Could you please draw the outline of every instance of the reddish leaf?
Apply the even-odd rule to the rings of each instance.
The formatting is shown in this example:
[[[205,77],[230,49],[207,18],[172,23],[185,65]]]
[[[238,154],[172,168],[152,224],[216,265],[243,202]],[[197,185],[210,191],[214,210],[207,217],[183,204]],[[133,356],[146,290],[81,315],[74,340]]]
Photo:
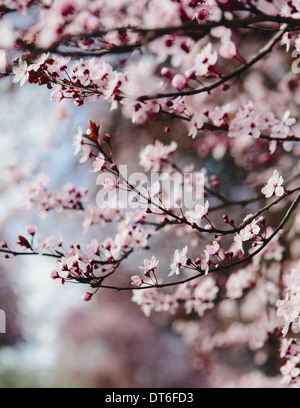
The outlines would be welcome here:
[[[19,236],[18,239],[19,239],[17,243],[19,245],[23,247],[28,248],[29,248],[30,250],[31,246],[27,239],[22,236]]]

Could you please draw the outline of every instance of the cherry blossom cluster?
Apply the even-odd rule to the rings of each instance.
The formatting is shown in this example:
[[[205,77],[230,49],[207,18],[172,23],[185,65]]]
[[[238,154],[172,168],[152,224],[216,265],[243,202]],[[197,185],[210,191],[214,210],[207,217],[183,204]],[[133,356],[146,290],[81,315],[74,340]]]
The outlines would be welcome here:
[[[283,338],[281,342],[281,357],[285,359],[285,363],[281,368],[281,372],[283,376],[282,381],[285,384],[299,385],[300,373],[300,357],[299,340],[297,335],[300,331],[299,320],[300,313],[299,292],[299,263],[294,267],[292,268],[289,274],[286,274],[284,281],[284,295],[282,300],[278,300],[276,304],[277,308],[277,313],[280,319],[280,322],[283,327],[282,330]]]
[[[300,352],[298,334],[300,330],[299,265],[291,270],[289,261],[299,258],[300,217],[296,212],[300,201],[299,172],[299,134],[300,80],[291,69],[291,49],[300,52],[300,5],[298,0],[283,1],[221,0],[117,0],[36,1],[0,0],[0,73],[22,87],[38,85],[47,87],[52,102],[73,101],[77,107],[100,100],[113,110],[121,110],[124,122],[129,119],[136,128],[150,130],[154,140],[135,154],[137,164],[145,173],[142,181],[124,173],[111,141],[118,143],[118,131],[104,133],[105,124],[91,121],[84,132],[80,126],[73,140],[74,156],[88,168],[87,174],[101,190],[96,201],[87,188],[68,184],[54,191],[47,187],[50,180],[43,174],[37,175],[27,188],[25,200],[29,207],[34,207],[43,219],[49,211],[67,212],[80,217],[83,234],[96,234],[86,243],[65,244],[62,235],[37,238],[37,226],[30,225],[17,239],[13,248],[4,241],[0,243],[0,252],[9,258],[25,254],[51,257],[56,263],[50,277],[60,283],[75,282],[89,287],[82,299],[89,302],[97,291],[104,288],[133,291],[132,301],[140,306],[147,317],[158,311],[172,314],[175,329],[194,347],[198,359],[231,348],[248,348],[257,366],[265,365],[274,340],[281,343],[281,372],[283,385],[300,387]],[[129,257],[137,257],[126,276],[121,268]],[[114,226],[114,230],[100,240],[98,227]],[[192,206],[186,205],[184,190],[190,197],[195,196]],[[19,13],[17,21],[25,21],[20,25],[8,16],[15,11]],[[154,251],[164,246],[163,257]],[[154,122],[163,129],[155,134]],[[117,200],[124,193],[127,201]],[[207,358],[203,365],[214,364]],[[183,312],[190,316],[182,320]],[[158,178],[152,183],[153,173]]]
[[[280,144],[287,151],[291,151],[294,134],[293,126],[296,122],[295,118],[290,118],[290,112],[286,110],[281,120],[276,118],[273,112],[263,112],[258,105],[250,101],[236,112],[229,104],[212,108],[194,103],[189,97],[182,96],[167,98],[144,100],[143,95],[149,91],[157,94],[171,84],[181,92],[189,83],[184,79],[184,87],[178,85],[181,79],[179,74],[175,75],[168,69],[163,68],[161,72],[162,80],[157,76],[152,79],[156,63],[147,56],[137,64],[130,64],[125,72],[116,71],[108,62],[94,58],[87,60],[81,60],[68,69],[69,58],[57,56],[50,57],[49,53],[41,55],[29,65],[26,60],[19,59],[18,65],[13,68],[14,76],[13,81],[23,85],[27,80],[32,83],[46,84],[53,89],[51,93],[51,99],[58,102],[65,98],[74,100],[76,105],[81,105],[87,97],[93,100],[102,97],[110,103],[112,109],[117,109],[120,103],[126,116],[130,117],[133,123],[143,124],[152,117],[163,113],[183,118],[187,121],[188,135],[195,139],[200,130],[211,129],[227,132],[230,138],[238,138],[236,144],[240,144],[240,138],[244,139],[251,135],[254,139],[263,138],[269,140],[269,150],[272,155]],[[213,67],[216,62],[216,54],[211,54],[211,43],[196,55],[196,60],[200,58],[206,62],[196,62],[198,68],[188,74],[193,79],[199,71],[206,75],[208,67]]]
[[[285,299],[277,301],[278,316],[283,318],[284,323],[284,327],[282,331],[283,336],[286,336],[290,328],[294,333],[298,333],[300,331],[299,320],[300,313],[299,302],[299,264],[285,277]]]
[[[135,291],[132,298],[132,301],[140,306],[146,316],[150,315],[152,311],[155,312],[167,311],[173,314],[181,307],[184,307],[185,312],[189,314],[195,311],[201,318],[206,311],[212,309],[214,306],[214,301],[216,300],[219,289],[216,284],[215,279],[211,277],[206,277],[205,279],[197,282],[190,283],[186,283],[180,287],[172,294],[165,294],[156,289],[152,289],[141,291]]]
[[[28,207],[35,207],[41,217],[44,218],[48,211],[55,210],[60,212],[63,210],[79,210],[83,208],[83,204],[88,200],[89,192],[86,188],[81,187],[77,188],[70,183],[62,187],[61,191],[52,191],[45,187],[49,181],[49,179],[45,174],[41,173],[36,176],[36,177],[30,184],[27,189],[25,199]]]
[[[282,383],[288,385],[290,384],[292,387],[299,388],[300,364],[300,357],[299,355],[300,351],[299,347],[299,343],[296,338],[291,337],[290,339],[285,338],[282,340],[280,356],[286,360],[285,364],[281,368],[282,379]]]

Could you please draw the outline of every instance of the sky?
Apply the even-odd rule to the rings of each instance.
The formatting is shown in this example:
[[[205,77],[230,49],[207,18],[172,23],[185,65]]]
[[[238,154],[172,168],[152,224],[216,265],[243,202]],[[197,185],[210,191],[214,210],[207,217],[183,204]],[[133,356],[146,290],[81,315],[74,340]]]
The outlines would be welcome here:
[[[75,109],[70,118],[64,117],[73,109],[71,105],[59,107],[50,100],[50,93],[48,89],[26,84],[22,87],[13,85],[8,78],[0,82],[0,169],[2,176],[0,180],[0,241],[14,242],[19,234],[24,233],[27,225],[38,223],[39,218],[34,210],[27,210],[24,201],[25,183],[16,184],[12,182],[21,175],[28,174],[29,179],[35,175],[38,170],[48,171],[52,178],[52,186],[61,180],[67,179],[77,161],[73,155],[72,136],[76,131],[78,126],[87,123],[84,111],[80,112]],[[69,287],[63,291],[50,278],[49,272],[54,268],[53,262],[41,257],[28,257],[17,261],[17,270],[13,271],[14,288],[17,294],[19,310],[23,325],[25,342],[15,346],[0,349],[0,372],[11,367],[19,367],[19,369],[45,370],[50,373],[56,362],[55,341],[64,312],[71,306],[81,301],[82,288]],[[40,233],[50,235],[51,220],[46,221]],[[46,381],[42,385],[51,383],[49,375],[40,376],[40,381]]]

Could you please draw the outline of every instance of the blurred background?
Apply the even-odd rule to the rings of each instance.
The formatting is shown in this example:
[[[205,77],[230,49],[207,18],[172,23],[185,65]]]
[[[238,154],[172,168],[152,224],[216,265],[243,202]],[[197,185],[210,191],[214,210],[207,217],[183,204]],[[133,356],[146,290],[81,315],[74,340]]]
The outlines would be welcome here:
[[[40,257],[22,257],[6,260],[2,254],[0,260],[0,308],[6,312],[6,334],[0,334],[0,388],[41,387],[199,387],[207,385],[200,371],[193,366],[193,352],[173,329],[171,315],[157,314],[147,319],[138,306],[131,302],[132,293],[100,292],[88,303],[82,302],[81,295],[85,292],[85,288],[75,285],[58,286],[50,277],[51,270],[55,268],[55,261]],[[25,208],[24,195],[27,183],[39,172],[43,171],[51,177],[48,187],[54,190],[59,189],[68,182],[87,187],[96,194],[95,177],[90,175],[84,165],[78,165],[78,157],[73,155],[72,139],[80,125],[84,132],[88,126],[88,118],[99,123],[105,118],[105,131],[118,130],[118,141],[114,148],[121,163],[138,163],[137,156],[139,149],[151,142],[160,130],[154,126],[165,127],[164,123],[146,128],[133,127],[117,113],[110,113],[107,106],[103,106],[100,102],[88,103],[79,108],[66,101],[59,104],[51,102],[49,90],[27,84],[23,87],[16,86],[9,79],[0,81],[0,241],[15,243],[19,234],[25,234],[26,225],[38,224],[38,237],[63,234],[64,242],[73,242],[85,244],[95,237],[101,241],[101,228],[92,229],[89,235],[83,237],[80,214],[70,218],[64,214],[49,213],[45,221],[41,222],[35,210]],[[132,273],[137,267],[127,262],[125,273]],[[128,149],[119,149],[126,142]]]
[[[98,387],[102,388],[155,387],[244,387],[277,388],[281,386],[279,372],[280,364],[278,338],[270,337],[262,347],[254,348],[247,344],[257,337],[257,328],[264,310],[269,310],[258,290],[245,295],[245,304],[225,299],[202,318],[197,315],[187,316],[180,311],[174,318],[170,314],[154,313],[147,319],[140,308],[131,301],[132,292],[99,291],[91,302],[85,303],[80,299],[86,288],[72,284],[59,287],[49,276],[56,263],[44,257],[29,257],[6,259],[0,255],[0,308],[6,312],[6,334],[0,334],[0,387]],[[28,183],[41,171],[50,176],[49,189],[58,190],[68,182],[89,188],[91,192],[91,202],[96,204],[96,175],[89,173],[90,163],[78,164],[78,156],[74,156],[73,137],[80,127],[86,131],[89,118],[98,124],[105,120],[103,131],[112,134],[115,159],[118,163],[128,165],[128,173],[143,170],[138,165],[140,149],[159,138],[168,145],[172,139],[178,142],[180,161],[176,162],[180,166],[195,162],[197,170],[205,167],[209,175],[217,174],[223,193],[236,199],[253,197],[258,185],[263,185],[269,176],[270,165],[277,163],[277,157],[263,154],[268,150],[268,144],[258,143],[250,145],[232,142],[231,154],[224,153],[228,138],[206,132],[194,141],[187,137],[186,126],[178,121],[171,123],[168,118],[142,126],[133,125],[118,111],[111,112],[108,106],[98,101],[77,108],[71,101],[51,102],[49,89],[28,84],[15,86],[9,78],[0,80],[0,241],[14,243],[30,224],[38,225],[37,239],[62,234],[66,243],[80,243],[83,247],[95,237],[100,241],[115,232],[115,226],[109,224],[104,230],[95,224],[86,236],[82,232],[82,215],[50,212],[42,223],[35,209],[26,209],[24,194]],[[285,78],[284,63],[275,52],[274,58],[264,61],[246,77],[245,81],[224,94],[224,103],[235,100],[236,108],[251,100],[260,100],[280,117],[289,104],[293,115],[299,111],[299,80],[292,74]],[[137,274],[137,266],[143,258],[155,254],[163,271],[167,271],[170,257],[175,248],[183,248],[186,242],[179,228],[177,237],[172,231],[151,242],[151,250],[127,260],[119,272],[128,286],[129,276]],[[294,171],[300,155],[299,150],[296,156],[284,155],[279,167],[288,176]],[[280,264],[270,261],[264,272],[267,280],[275,279],[280,272]],[[246,214],[256,212],[259,202],[243,208],[234,208],[234,217],[241,220]],[[212,339],[222,335],[224,330],[224,339],[213,350]],[[280,216],[280,209],[272,214],[272,221],[276,226]],[[224,287],[227,276],[219,275],[218,284]],[[295,242],[294,258],[298,259],[299,241]],[[200,252],[203,245],[199,238],[195,251]],[[205,102],[215,104],[213,93]],[[163,129],[172,125],[172,133],[166,133]],[[245,44],[248,48],[254,44],[246,38]]]

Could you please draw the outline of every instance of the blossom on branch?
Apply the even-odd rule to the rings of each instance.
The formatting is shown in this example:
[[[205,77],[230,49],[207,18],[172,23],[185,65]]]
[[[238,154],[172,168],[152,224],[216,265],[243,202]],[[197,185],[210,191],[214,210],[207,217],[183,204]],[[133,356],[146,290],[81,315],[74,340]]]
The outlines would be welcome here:
[[[178,250],[175,250],[172,261],[170,267],[171,272],[170,272],[168,276],[171,276],[175,274],[178,275],[180,272],[180,268],[186,266],[188,257],[186,256],[188,249],[187,244],[182,250],[176,249]]]
[[[79,178],[73,171],[70,177],[95,184],[94,174],[101,189],[95,198],[95,188],[78,187],[70,181],[55,189],[48,187],[49,178],[38,172],[48,164],[41,160],[28,171],[24,159],[33,140],[25,146],[23,136],[36,128],[40,134],[45,131],[36,120],[28,132],[25,122],[19,125],[14,117],[7,122],[13,131],[11,150],[16,154],[16,164],[4,151],[2,163],[7,165],[1,181],[1,189],[25,186],[24,203],[36,210],[42,221],[49,213],[61,227],[60,219],[72,219],[72,237],[78,236],[81,242],[63,243],[62,234],[38,236],[42,228],[30,225],[9,244],[5,236],[1,237],[0,251],[5,259],[21,256],[42,256],[56,263],[49,276],[60,284],[75,283],[89,288],[82,297],[87,303],[106,288],[132,293],[132,301],[139,305],[147,317],[152,313],[166,312],[172,315],[172,328],[197,352],[193,366],[202,368],[208,385],[236,386],[258,384],[266,389],[271,379],[277,388],[281,376],[267,378],[263,372],[270,367],[281,374],[283,385],[300,388],[300,284],[299,265],[290,270],[291,263],[298,260],[300,233],[299,188],[300,126],[297,119],[300,103],[299,54],[300,46],[299,32],[300,6],[298,0],[255,1],[181,0],[42,0],[2,0],[0,4],[0,77],[20,85],[44,87],[55,107],[55,120],[65,119],[67,109],[72,125],[81,119],[88,102],[93,104],[92,116],[105,116],[106,133],[102,134],[102,125],[91,120],[85,133],[80,125],[70,145],[80,164],[88,162],[89,169],[81,165]],[[126,174],[118,163],[127,159],[131,168],[141,166],[145,173]],[[224,354],[236,348],[242,357],[238,367]],[[170,265],[163,269],[166,252],[173,254]],[[137,268],[139,275],[123,274],[128,267],[129,272]],[[24,89],[15,92],[25,98],[30,94]],[[60,130],[58,126],[48,131],[57,137]],[[265,185],[265,173],[271,169],[273,173]],[[65,167],[67,160],[58,160],[53,149],[54,159]],[[274,346],[280,343],[281,349],[276,358]],[[288,180],[289,191],[284,186],[283,172]],[[274,200],[267,205],[262,202],[274,196]],[[47,139],[47,146],[58,146]],[[10,109],[3,111],[5,119]]]
[[[147,276],[156,269],[159,262],[153,255],[152,257],[149,261],[149,259],[145,259],[143,265],[139,267],[140,269],[144,271],[145,275]]]
[[[23,59],[19,58],[18,65],[13,67],[13,71],[14,75],[13,82],[16,83],[20,82],[20,86],[23,86],[28,79],[29,78],[29,74],[27,62],[22,60]]]
[[[282,185],[284,181],[283,177],[281,176],[277,170],[274,170],[273,174],[270,178],[267,183],[260,191],[264,194],[266,198],[270,198],[274,193],[277,197],[281,197],[284,193],[284,188]]]

